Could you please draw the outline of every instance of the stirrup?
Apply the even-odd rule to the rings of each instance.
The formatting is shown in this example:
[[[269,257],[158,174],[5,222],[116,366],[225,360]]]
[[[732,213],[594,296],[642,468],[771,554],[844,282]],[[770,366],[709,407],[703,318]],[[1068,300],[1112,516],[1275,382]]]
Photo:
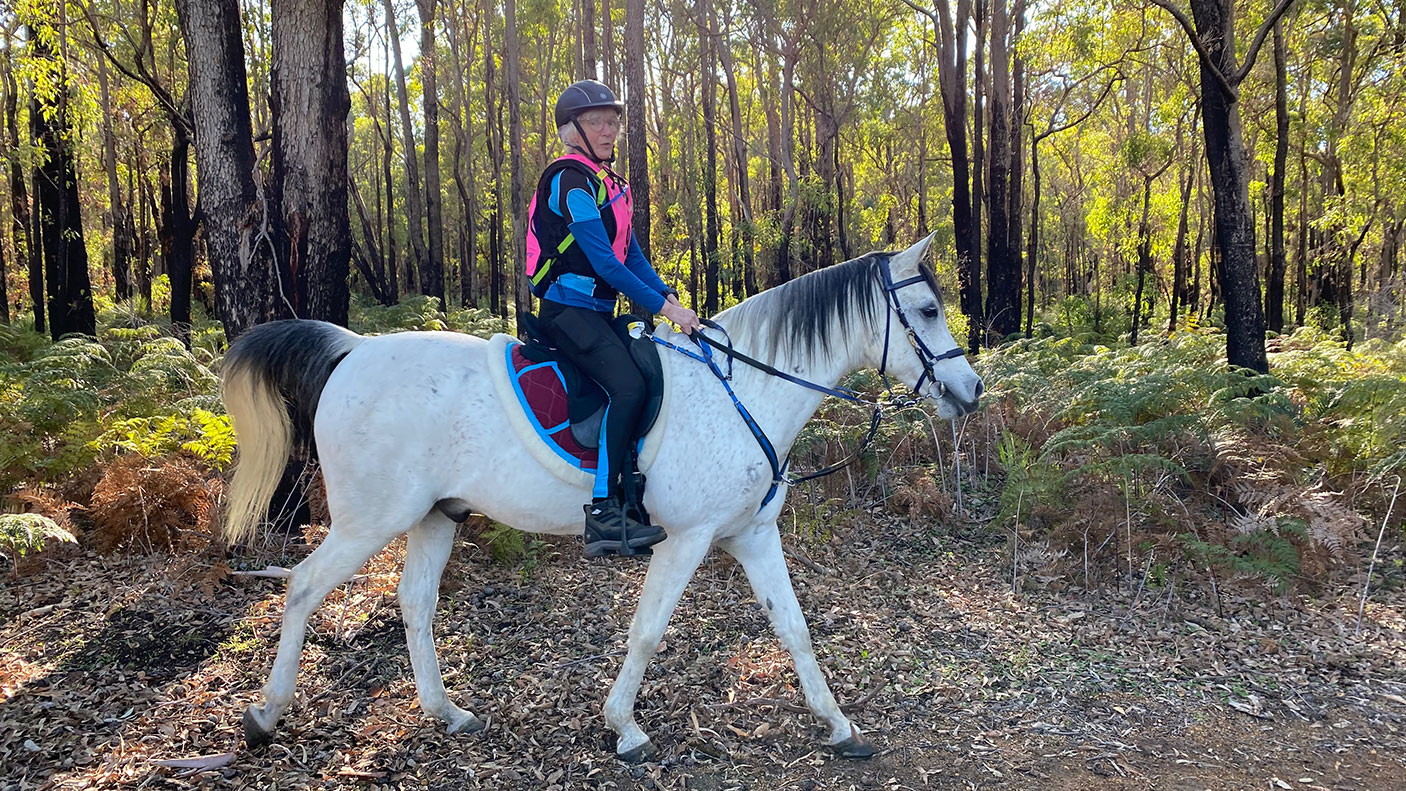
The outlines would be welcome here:
[[[588,557],[597,557],[610,554],[625,556],[652,556],[651,546],[666,539],[667,535],[658,526],[637,523],[627,515],[617,497],[601,504],[600,518],[596,518],[592,511],[594,503],[585,505],[586,519],[583,528],[584,555]]]

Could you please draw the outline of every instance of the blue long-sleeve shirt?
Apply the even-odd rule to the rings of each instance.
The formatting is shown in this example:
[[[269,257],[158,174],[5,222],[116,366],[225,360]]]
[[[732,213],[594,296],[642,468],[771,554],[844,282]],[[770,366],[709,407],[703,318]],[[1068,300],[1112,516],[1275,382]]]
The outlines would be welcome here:
[[[565,220],[574,238],[597,274],[611,286],[652,313],[657,313],[666,302],[665,294],[670,290],[659,277],[640,248],[632,232],[625,260],[621,261],[616,255],[607,235],[590,183],[585,174],[567,167],[553,177],[548,209]],[[550,285],[543,298],[562,304],[605,312],[614,312],[613,301],[595,298],[586,284],[574,282],[564,275]]]

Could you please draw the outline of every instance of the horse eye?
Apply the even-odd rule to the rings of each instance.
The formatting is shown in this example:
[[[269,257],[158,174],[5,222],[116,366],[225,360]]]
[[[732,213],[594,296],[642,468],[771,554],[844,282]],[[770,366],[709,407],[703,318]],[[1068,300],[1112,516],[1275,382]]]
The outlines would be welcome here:
[[[921,309],[921,313],[925,318],[932,319],[937,319],[939,316],[939,310],[934,306],[929,306]]]

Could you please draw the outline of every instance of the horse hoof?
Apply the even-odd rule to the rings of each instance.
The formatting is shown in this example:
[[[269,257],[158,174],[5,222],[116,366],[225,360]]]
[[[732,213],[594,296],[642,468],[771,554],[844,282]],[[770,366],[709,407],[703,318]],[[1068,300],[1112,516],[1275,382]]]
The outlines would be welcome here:
[[[249,749],[254,750],[267,746],[273,741],[272,731],[263,729],[258,723],[251,710],[246,710],[242,719],[242,724],[245,742]]]
[[[861,735],[856,734],[841,742],[830,745],[829,749],[840,757],[850,759],[868,759],[874,756],[876,752],[875,746]]]
[[[484,730],[486,726],[485,722],[474,715],[470,714],[468,717],[450,726],[447,731],[451,734],[466,735],[470,735],[478,733]]]
[[[647,741],[636,747],[622,753],[617,753],[617,758],[627,763],[633,764],[637,764],[652,760],[657,756],[658,751],[651,741]]]

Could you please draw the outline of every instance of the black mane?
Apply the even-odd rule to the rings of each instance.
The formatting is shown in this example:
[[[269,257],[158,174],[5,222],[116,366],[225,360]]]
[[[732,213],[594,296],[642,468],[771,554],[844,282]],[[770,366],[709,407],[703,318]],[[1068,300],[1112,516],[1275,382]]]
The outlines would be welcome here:
[[[857,320],[873,327],[880,302],[871,296],[879,281],[878,267],[888,260],[892,253],[872,252],[859,258],[815,271],[758,295],[726,311],[718,317],[725,325],[732,316],[748,325],[753,343],[770,349],[773,356],[783,349],[809,357],[817,353],[830,353],[829,345],[835,326],[848,326]],[[758,347],[752,354],[763,351]]]

